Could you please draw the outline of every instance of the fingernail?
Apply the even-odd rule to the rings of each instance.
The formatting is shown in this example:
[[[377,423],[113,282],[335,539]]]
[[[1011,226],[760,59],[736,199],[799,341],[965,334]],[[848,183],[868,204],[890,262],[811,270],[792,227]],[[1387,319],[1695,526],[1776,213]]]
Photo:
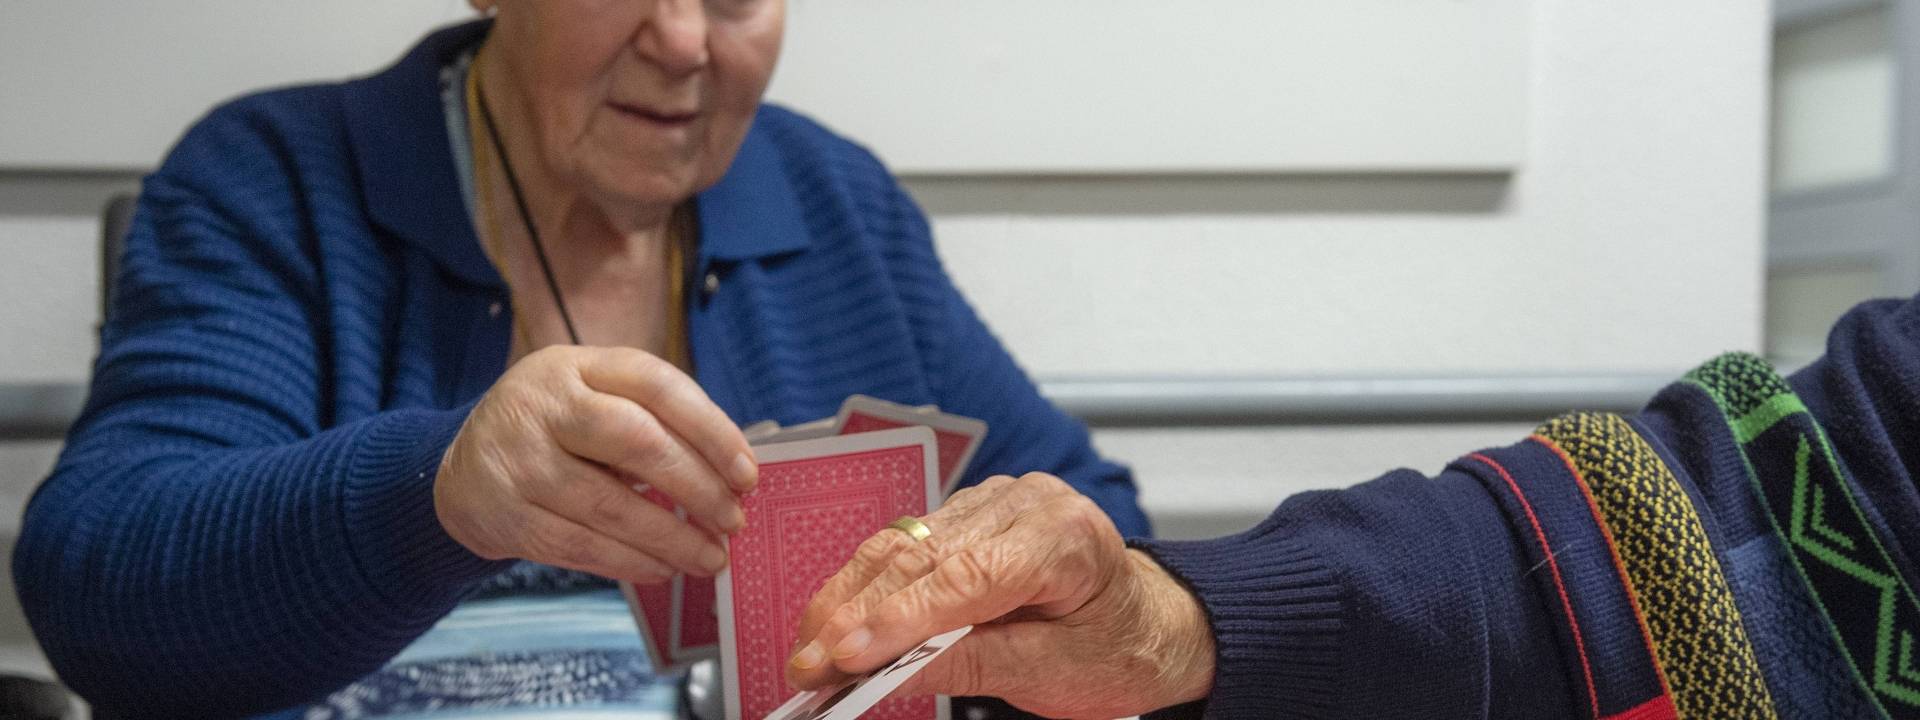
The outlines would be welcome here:
[[[809,670],[820,665],[825,659],[825,653],[818,641],[812,641],[791,659],[791,664],[796,668],[802,670]]]
[[[724,569],[727,563],[727,555],[721,548],[709,546],[702,551],[702,564],[712,572],[717,573]]]
[[[832,652],[835,659],[845,659],[854,657],[865,651],[872,641],[873,635],[869,629],[863,626],[856,629],[845,636],[836,646]]]
[[[734,485],[741,493],[751,490],[757,482],[757,465],[746,453],[740,453],[733,464]]]

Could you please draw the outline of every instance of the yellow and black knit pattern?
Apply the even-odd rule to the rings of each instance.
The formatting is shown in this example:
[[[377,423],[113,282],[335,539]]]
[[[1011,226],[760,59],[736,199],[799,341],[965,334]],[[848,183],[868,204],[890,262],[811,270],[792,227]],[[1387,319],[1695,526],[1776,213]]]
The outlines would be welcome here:
[[[1693,505],[1671,470],[1621,416],[1603,413],[1573,413],[1550,420],[1535,433],[1563,451],[1572,462],[1607,527],[1680,716],[1695,719],[1774,718],[1774,706],[1729,587]]]

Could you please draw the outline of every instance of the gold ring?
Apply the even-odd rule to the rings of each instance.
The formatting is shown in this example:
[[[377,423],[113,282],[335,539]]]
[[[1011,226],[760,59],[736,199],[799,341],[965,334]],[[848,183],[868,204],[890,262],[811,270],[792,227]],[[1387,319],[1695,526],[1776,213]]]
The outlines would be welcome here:
[[[910,516],[903,516],[890,523],[887,527],[904,532],[916,542],[924,540],[932,534],[930,528],[917,518]]]

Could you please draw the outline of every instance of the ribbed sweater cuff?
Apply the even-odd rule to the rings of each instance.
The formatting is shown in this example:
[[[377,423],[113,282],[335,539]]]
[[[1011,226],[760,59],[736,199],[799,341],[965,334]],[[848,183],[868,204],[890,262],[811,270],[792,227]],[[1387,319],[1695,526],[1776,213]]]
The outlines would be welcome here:
[[[1205,702],[1184,705],[1149,714],[1147,718],[1229,717],[1329,717],[1338,691],[1339,645],[1345,627],[1342,589],[1335,575],[1307,544],[1286,536],[1286,530],[1270,520],[1242,534],[1204,541],[1129,540],[1129,545],[1147,553],[1196,594],[1205,608],[1216,644],[1216,664],[1213,688]]]
[[[448,535],[435,514],[432,490],[442,458],[470,411],[470,406],[448,411],[405,410],[387,413],[372,422],[358,441],[343,499],[345,521],[359,568],[375,591],[397,608],[443,609],[475,582],[505,569],[511,561],[490,561],[476,555]]]

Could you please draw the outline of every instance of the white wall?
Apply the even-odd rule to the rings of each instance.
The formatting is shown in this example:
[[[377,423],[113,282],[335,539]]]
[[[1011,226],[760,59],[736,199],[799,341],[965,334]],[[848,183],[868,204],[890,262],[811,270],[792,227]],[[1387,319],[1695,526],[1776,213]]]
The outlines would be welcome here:
[[[1035,374],[1306,374],[1681,371],[1719,351],[1760,347],[1768,16],[1764,7],[1741,3],[1602,4],[1557,1],[1535,3],[1526,167],[1509,179],[1470,176],[921,180],[910,183],[934,216],[944,256],[975,302]],[[1517,440],[1526,427],[1469,425],[1443,427],[1105,431],[1095,434],[1103,449],[1137,464],[1149,506],[1180,527],[1224,527],[1232,522],[1191,518],[1232,508],[1263,508],[1300,489],[1348,484],[1401,465],[1432,471],[1467,449]],[[1207,343],[1161,343],[1167,335],[1214,337]]]
[[[929,210],[951,271],[1003,338],[1037,375],[1200,375],[1678,371],[1720,350],[1759,347],[1768,22],[1764,3],[1597,3],[1578,0],[1530,2],[1523,169],[1506,174],[916,176],[907,181]],[[1102,449],[1137,466],[1149,510],[1183,533],[1231,529],[1294,491],[1354,483],[1399,464],[1432,471],[1465,450],[1519,439],[1525,425],[1438,427],[1354,428],[1126,429],[1095,433]],[[84,378],[92,347],[96,204],[130,178],[0,170],[0,381]],[[50,459],[43,447],[0,451],[0,488],[31,484]],[[0,73],[58,72],[6,64]]]
[[[1888,5],[1868,4],[1856,9],[1781,30],[1772,64],[1772,130],[1771,177],[1774,193],[1789,193],[1873,180],[1893,172],[1896,62],[1891,34],[1892,10]]]
[[[1767,16],[1763,7],[1740,3],[1609,3],[1536,2],[1527,166],[1511,177],[1168,178],[920,182],[955,272],[1033,370],[1041,375],[1094,373],[1196,374],[1679,370],[1720,349],[1757,347],[1760,324]]]
[[[889,154],[893,168],[916,174],[1032,173],[1511,170],[1522,158],[1528,20],[1525,0],[1343,0],[1337,3],[1216,0],[1198,4],[1145,0],[1103,0],[1097,4],[1022,0],[916,3],[893,0],[833,0],[793,3],[783,66],[768,95],[804,107]]]
[[[0,5],[0,92],[12,106],[0,120],[0,164],[18,167],[73,169],[139,168],[154,162],[188,123],[217,101],[257,88],[363,73],[393,61],[426,28],[472,14],[465,0],[290,2],[263,3],[246,0],[191,0],[186,2],[130,3],[111,0],[24,0]]]
[[[1491,87],[1465,90],[1460,100],[1503,129],[1527,128],[1513,173],[1113,174],[1092,160],[1081,174],[991,174],[994,163],[970,166],[962,174],[916,173],[910,184],[933,213],[955,273],[1038,375],[1231,375],[1674,370],[1720,349],[1758,345],[1766,12],[1732,3],[1587,8],[1564,3],[1473,2],[1409,7],[1470,7],[1498,22],[1452,22],[1434,29],[1465,34],[1462,42],[1526,38],[1532,46],[1490,56],[1531,66],[1488,74],[1527,78],[1530,85],[1508,94]],[[1331,67],[1273,67],[1284,82],[1249,73],[1233,82],[1208,78],[1209,93],[1182,96],[1192,115],[1232,114],[1306,75],[1382,83],[1380,68],[1405,68],[1439,55],[1434,45],[1371,44],[1409,34],[1389,23],[1355,21],[1352,9],[1329,10],[1329,27],[1344,29],[1381,59],[1363,68],[1350,51],[1273,46],[1272,53],[1342,61]],[[25,302],[8,322],[49,341],[14,347],[0,370],[21,377],[81,377],[87,352],[84,334],[60,334],[84,313],[82,285],[64,282],[56,294]],[[834,15],[810,2],[796,10],[795,69],[835,66],[817,50],[827,38],[892,58],[904,51],[871,37],[901,25],[897,9],[859,25],[860,16]],[[13,227],[0,242],[48,247],[93,233],[87,183],[68,183],[55,211],[33,201],[0,202]],[[100,2],[7,5],[13,37],[73,35],[27,28],[103,22]],[[913,93],[883,103],[828,93],[817,84],[785,79],[785,96],[826,118],[873,115],[917,103]],[[1339,116],[1360,107],[1417,119],[1435,103],[1418,97],[1392,108],[1363,93],[1312,95],[1294,114]],[[40,68],[23,56],[2,66],[0,87],[19,87],[43,105],[67,98],[48,79],[66,71],[92,80],[97,70]],[[1113,103],[1111,122],[1082,128],[1089,149],[1167,124],[1166,116],[1133,117],[1131,99]],[[1286,134],[1305,125],[1280,117],[1268,145],[1368,145],[1373,135]],[[304,21],[326,27],[323,11],[307,9],[272,23],[248,13],[247,48]],[[391,23],[430,24],[456,13],[460,4],[436,0],[381,16]],[[382,63],[393,53],[362,47],[395,31],[363,32],[334,62]],[[115,166],[128,158],[126,149],[97,158],[69,139],[70,167]],[[26,288],[49,274],[30,248],[11,269]],[[1229,136],[1185,152],[1193,161],[1249,143]],[[926,61],[939,77],[966,75],[946,51]],[[68,268],[78,252],[71,246],[39,253],[41,263]],[[930,102],[955,90],[935,83],[913,91]],[[44,179],[21,175],[7,191],[38,190]],[[886,156],[913,154],[896,138],[876,147]],[[1518,120],[1504,118],[1514,97],[1530,98]],[[1041,37],[1066,45],[1054,55],[1073,55],[1071,35]],[[213,92],[221,83],[199,79],[181,88]],[[1267,20],[1301,23],[1296,7]],[[38,156],[15,160],[37,168],[57,163]],[[114,137],[119,125],[81,125]],[[0,124],[31,137],[31,123]],[[1147,16],[1134,2],[1121,17]],[[1324,162],[1274,167],[1326,169]],[[1298,32],[1275,38],[1305,45]]]
[[[1211,0],[1203,9],[1155,0],[1106,0],[1097,5],[1023,0],[974,0],[963,3],[903,3],[896,0],[797,1],[790,4],[784,56],[769,97],[808,108],[889,153],[896,168],[913,173],[1349,170],[1508,170],[1521,160],[1528,26],[1525,0],[1347,0],[1337,3],[1277,3],[1270,0]],[[0,5],[0,67],[59,68],[58,72],[0,72],[0,93],[12,106],[0,119],[0,165],[88,169],[143,167],[212,102],[263,86],[340,77],[384,65],[425,27],[473,16],[463,0],[335,0],[325,3],[275,4],[241,0],[136,5],[114,0],[69,0]]]

